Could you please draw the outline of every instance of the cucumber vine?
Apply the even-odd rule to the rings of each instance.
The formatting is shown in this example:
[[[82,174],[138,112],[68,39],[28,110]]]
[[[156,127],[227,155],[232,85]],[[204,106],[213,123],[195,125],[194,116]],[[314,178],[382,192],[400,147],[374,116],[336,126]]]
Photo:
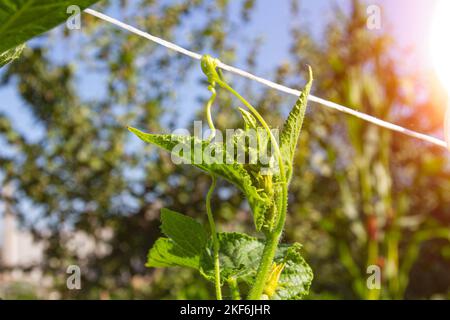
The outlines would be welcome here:
[[[206,211],[209,224],[209,235],[202,225],[191,218],[167,209],[161,209],[162,231],[167,237],[159,238],[149,252],[147,267],[169,267],[178,266],[192,268],[199,271],[204,278],[214,283],[217,300],[223,299],[222,288],[227,285],[232,299],[242,299],[241,290],[249,300],[270,299],[300,299],[308,293],[313,277],[312,271],[301,255],[301,245],[297,243],[291,244],[279,244],[286,221],[288,198],[288,188],[293,170],[293,160],[307,105],[308,96],[312,83],[312,71],[309,67],[309,80],[288,117],[280,133],[278,141],[273,131],[256,109],[226,82],[217,66],[219,61],[205,54],[201,61],[201,67],[208,80],[208,89],[212,94],[205,107],[205,115],[211,133],[206,140],[196,136],[148,134],[134,128],[128,128],[140,139],[168,151],[174,156],[208,173],[213,180],[206,197]],[[217,178],[223,178],[236,186],[243,192],[252,210],[255,228],[265,236],[264,240],[240,233],[226,233],[217,231],[211,206],[211,200],[216,184]],[[247,109],[240,109],[245,126],[232,135],[231,143],[222,141],[216,137],[217,133],[213,120],[212,109],[216,96],[216,87],[226,90],[238,99]],[[247,141],[245,137],[254,137],[257,145],[248,145],[244,142],[244,159],[257,159],[246,164],[236,160],[236,147],[240,141]],[[263,161],[258,156],[264,154],[269,155],[268,161]]]

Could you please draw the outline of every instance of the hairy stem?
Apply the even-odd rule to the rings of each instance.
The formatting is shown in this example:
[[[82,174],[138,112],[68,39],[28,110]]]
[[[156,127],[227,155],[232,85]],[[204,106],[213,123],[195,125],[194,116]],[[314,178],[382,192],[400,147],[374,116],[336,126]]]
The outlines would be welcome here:
[[[232,277],[227,280],[227,282],[231,292],[232,298],[234,300],[241,300],[239,289],[236,278]]]
[[[269,274],[272,266],[275,255],[284,227],[286,218],[287,206],[287,185],[285,184],[282,191],[282,201],[279,219],[275,229],[270,233],[266,237],[266,241],[262,256],[255,281],[254,285],[251,290],[248,297],[249,300],[259,300],[263,292],[268,279]]]
[[[216,177],[212,174],[212,183],[207,194],[206,201],[206,206],[207,214],[211,232],[213,244],[214,266],[215,287],[216,295],[217,300],[222,300],[221,284],[220,277],[220,273],[219,250],[219,245],[215,223],[211,208],[211,198],[213,193],[216,186]]]

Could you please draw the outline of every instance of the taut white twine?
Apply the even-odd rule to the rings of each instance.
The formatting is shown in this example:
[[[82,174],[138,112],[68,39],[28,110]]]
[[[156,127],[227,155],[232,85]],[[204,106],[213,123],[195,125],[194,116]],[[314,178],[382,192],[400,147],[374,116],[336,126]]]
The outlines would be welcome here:
[[[317,103],[328,108],[336,110],[356,117],[381,127],[410,136],[447,149],[447,143],[443,140],[399,126],[347,107],[321,98],[313,95],[309,95],[309,101]],[[201,61],[202,55],[188,50],[165,40],[152,35],[97,11],[90,9],[85,9],[84,12],[91,15],[115,25],[167,48],[185,55]],[[222,69],[249,79],[253,80],[276,90],[293,95],[298,97],[302,93],[298,90],[281,85],[239,69],[220,62],[217,66]]]

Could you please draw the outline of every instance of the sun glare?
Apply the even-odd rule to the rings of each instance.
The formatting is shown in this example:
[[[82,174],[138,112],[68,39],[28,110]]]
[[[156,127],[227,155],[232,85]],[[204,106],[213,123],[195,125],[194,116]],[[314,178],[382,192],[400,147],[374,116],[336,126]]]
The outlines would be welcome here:
[[[438,0],[436,5],[432,23],[431,36],[431,54],[434,66],[441,80],[450,93],[450,0]]]

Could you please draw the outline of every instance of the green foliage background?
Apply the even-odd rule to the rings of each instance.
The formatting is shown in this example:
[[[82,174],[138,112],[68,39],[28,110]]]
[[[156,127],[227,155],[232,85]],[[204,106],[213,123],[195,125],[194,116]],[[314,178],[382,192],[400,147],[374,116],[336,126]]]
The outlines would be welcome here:
[[[187,81],[187,70],[200,70],[199,65],[185,57],[168,55],[167,51],[88,16],[83,15],[83,31],[90,41],[74,51],[75,59],[69,63],[58,63],[51,58],[51,48],[57,43],[71,43],[68,33],[60,32],[35,44],[3,72],[2,85],[14,85],[42,132],[32,139],[21,134],[8,116],[0,114],[0,139],[7,146],[0,154],[1,186],[12,183],[16,191],[11,201],[25,228],[32,230],[35,237],[46,241],[46,258],[40,267],[53,279],[55,291],[63,298],[207,299],[213,297],[211,285],[189,270],[149,269],[145,267],[147,252],[161,234],[159,217],[162,206],[184,213],[206,224],[204,198],[210,183],[209,178],[191,167],[175,167],[167,154],[137,143],[125,126],[132,125],[148,132],[168,132],[177,127],[177,119],[182,111],[174,105],[177,88]],[[449,234],[450,212],[450,180],[445,151],[378,128],[353,118],[312,106],[307,114],[295,163],[296,167],[291,186],[288,220],[283,242],[303,244],[307,261],[315,272],[310,298],[357,299],[449,298],[450,293],[450,251]],[[305,84],[305,63],[313,66],[315,76],[314,93],[390,121],[425,132],[436,133],[442,121],[423,116],[429,107],[440,103],[432,88],[421,83],[417,74],[407,72],[395,52],[399,52],[386,33],[367,33],[365,8],[359,1],[353,0],[350,14],[338,13],[324,35],[324,41],[315,40],[303,24],[294,24],[291,33],[291,58],[275,69],[275,81],[299,88]],[[122,0],[120,4],[124,19],[168,40],[176,38],[185,23],[201,14],[204,23],[191,26],[193,37],[183,42],[198,52],[212,51],[225,63],[233,63],[242,49],[233,41],[232,30],[249,22],[256,1],[240,1],[241,16],[230,17],[229,1],[190,1]],[[240,193],[222,181],[213,203],[223,231],[250,231],[253,221]],[[271,124],[280,125],[293,102],[285,96],[233,79]],[[103,97],[85,97],[76,76],[76,69],[86,65],[106,74],[107,94]],[[218,129],[239,127],[240,116],[230,111],[236,102],[227,95],[219,94],[216,122]],[[69,248],[69,232],[74,230],[93,236],[100,249],[85,258]],[[65,270],[68,264],[79,264],[83,272],[83,291],[68,291],[65,286]],[[366,290],[366,266],[377,264],[383,269],[382,291]],[[258,38],[250,39],[246,68],[257,72]],[[32,297],[28,289],[8,292],[5,297]],[[101,1],[97,7],[104,11],[117,5],[118,1]],[[293,1],[290,19],[300,21],[301,14]],[[419,86],[424,87],[426,99],[418,99],[413,90]],[[37,215],[30,218],[25,202],[33,207]],[[209,96],[205,86],[205,93],[197,107]]]

